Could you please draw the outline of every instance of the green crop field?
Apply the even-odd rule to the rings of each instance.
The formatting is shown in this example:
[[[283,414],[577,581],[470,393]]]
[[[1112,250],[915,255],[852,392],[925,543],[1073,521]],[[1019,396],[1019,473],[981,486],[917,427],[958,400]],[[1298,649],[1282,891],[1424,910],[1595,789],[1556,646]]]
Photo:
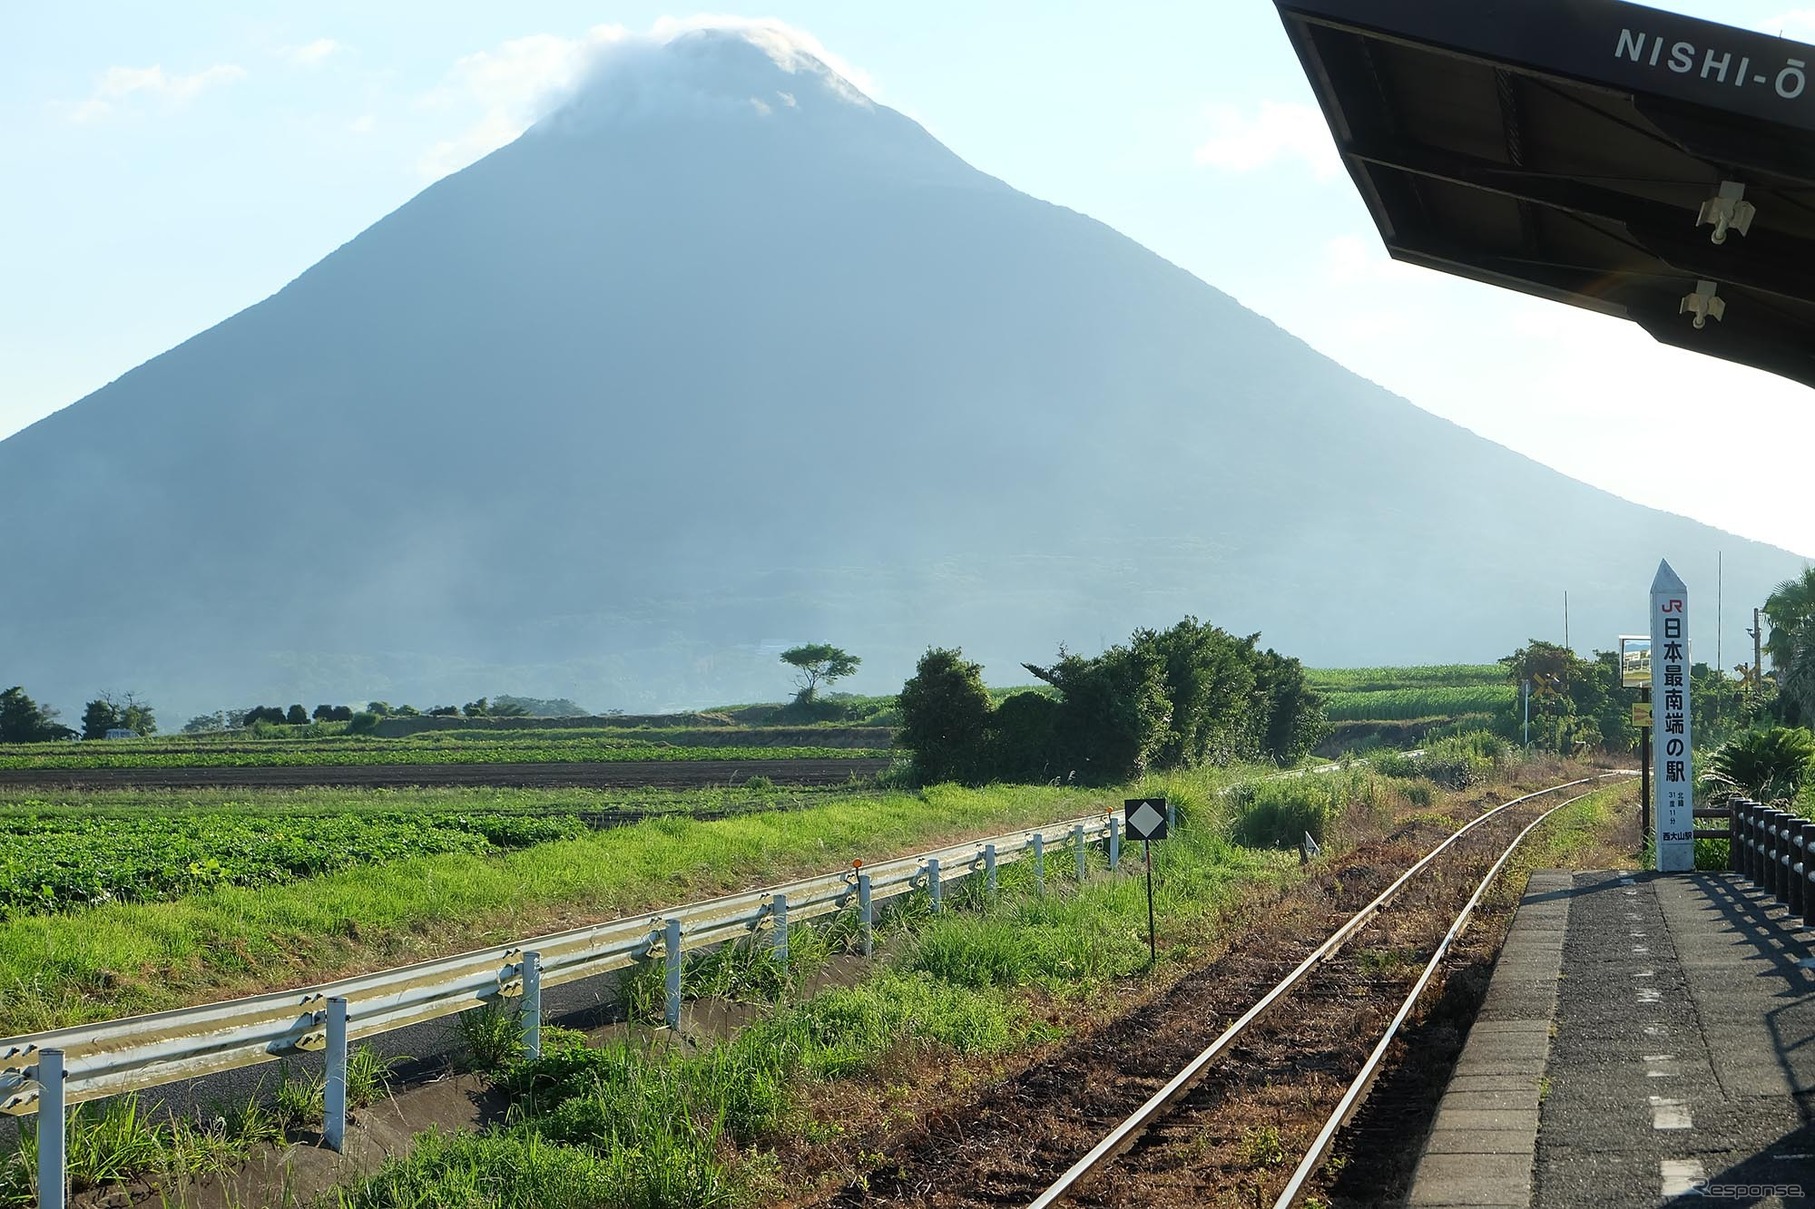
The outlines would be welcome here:
[[[727,730],[723,735],[698,732],[614,732],[553,730],[429,732],[396,739],[346,735],[294,738],[170,736],[128,740],[0,745],[0,769],[84,769],[538,763],[585,762],[887,758],[887,748],[822,745],[769,746],[758,729]]]
[[[1306,677],[1311,687],[1320,692],[1372,692],[1424,687],[1456,688],[1501,685],[1507,683],[1506,670],[1498,664],[1472,665],[1458,664],[1335,669],[1306,669]]]
[[[1502,666],[1490,664],[1307,670],[1307,681],[1325,697],[1328,720],[1333,722],[1402,721],[1488,715],[1510,708],[1515,694]]]
[[[711,817],[796,808],[836,796],[843,801],[864,795],[853,791],[786,791],[722,788],[702,791],[376,790],[327,789],[211,791],[79,791],[55,797],[0,794],[0,920],[112,903],[166,901],[221,886],[256,887],[422,856],[460,853],[483,856],[578,837],[593,827],[666,816]]]
[[[1422,719],[1491,713],[1510,707],[1515,697],[1511,685],[1485,686],[1412,688],[1369,692],[1336,692],[1326,695],[1326,708],[1331,722],[1365,720],[1369,721]]]

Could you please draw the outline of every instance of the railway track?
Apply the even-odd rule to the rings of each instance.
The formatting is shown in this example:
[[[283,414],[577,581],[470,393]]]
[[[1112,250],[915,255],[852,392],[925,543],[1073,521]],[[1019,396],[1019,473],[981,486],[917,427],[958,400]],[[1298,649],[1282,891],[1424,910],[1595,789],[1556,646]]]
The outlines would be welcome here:
[[[321,787],[382,788],[416,787],[605,788],[697,788],[740,784],[759,775],[780,786],[826,786],[875,777],[889,766],[887,759],[830,759],[619,761],[477,764],[321,765],[0,770],[0,788],[91,789],[130,788],[298,788]]]
[[[1182,1205],[1291,1206],[1315,1189],[1322,1204],[1397,1203],[1352,1188],[1331,1190],[1329,1158],[1381,1070],[1406,1053],[1406,1021],[1461,942],[1468,920],[1521,841],[1552,814],[1624,773],[1561,784],[1508,802],[1475,818],[1415,859],[1376,853],[1372,863],[1345,855],[1328,874],[1331,913],[1303,908],[1265,954],[1240,947],[1061,1056],[1031,1069],[986,1096],[972,1114],[930,1121],[907,1155],[890,1155],[892,1169],[834,1198],[834,1204],[1093,1206]],[[1472,955],[1478,964],[1491,964],[1491,950]],[[1401,1121],[1402,1142],[1417,1145]]]

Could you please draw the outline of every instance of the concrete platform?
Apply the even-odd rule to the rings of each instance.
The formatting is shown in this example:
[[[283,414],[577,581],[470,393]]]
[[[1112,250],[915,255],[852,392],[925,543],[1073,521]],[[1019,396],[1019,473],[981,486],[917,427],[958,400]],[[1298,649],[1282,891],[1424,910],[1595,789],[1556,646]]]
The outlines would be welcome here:
[[[1731,874],[1608,874],[1534,873],[1501,955],[1481,1014],[1471,1032],[1429,1138],[1406,1205],[1420,1209],[1594,1209],[1666,1205],[1815,1206],[1815,961],[1815,936]]]

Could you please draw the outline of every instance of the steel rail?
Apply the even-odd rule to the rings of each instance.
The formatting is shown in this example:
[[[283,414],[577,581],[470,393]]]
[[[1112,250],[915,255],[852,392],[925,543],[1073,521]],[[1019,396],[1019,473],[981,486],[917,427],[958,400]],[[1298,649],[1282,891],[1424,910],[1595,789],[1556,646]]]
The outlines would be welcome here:
[[[1367,905],[1360,909],[1158,1091],[1030,1203],[1027,1209],[1048,1209],[1068,1194],[1074,1187],[1122,1153],[1155,1120],[1199,1083],[1209,1067],[1252,1025],[1312,971],[1362,929],[1411,880],[1457,841],[1511,808],[1540,797],[1597,781],[1637,775],[1629,771],[1618,771],[1572,781],[1512,799],[1464,825],[1406,871]]]
[[[39,1096],[37,1063],[44,1051],[61,1051],[65,1065],[64,1102],[72,1104],[244,1067],[326,1047],[330,999],[346,1000],[349,1039],[355,1040],[446,1017],[520,991],[525,954],[536,953],[542,989],[629,967],[641,959],[661,954],[668,923],[680,921],[683,951],[748,937],[784,914],[791,923],[836,912],[858,903],[857,866],[842,871],[303,988],[0,1039],[0,1114],[33,1115]],[[1049,855],[1061,854],[1054,844],[1102,841],[1117,826],[1113,814],[1099,813],[860,866],[873,902],[899,896],[926,884],[935,868],[956,879],[981,870],[991,849],[997,866],[1031,857],[1036,835]]]
[[[1459,938],[1483,897],[1522,843],[1532,832],[1559,811],[1592,795],[1582,794],[1551,808],[1525,827],[1506,849],[1484,877],[1445,935],[1360,1072],[1322,1128],[1275,1203],[1274,1209],[1288,1209],[1302,1190],[1304,1183],[1322,1161],[1340,1128],[1346,1125],[1372,1085],[1388,1049],[1454,943]]]

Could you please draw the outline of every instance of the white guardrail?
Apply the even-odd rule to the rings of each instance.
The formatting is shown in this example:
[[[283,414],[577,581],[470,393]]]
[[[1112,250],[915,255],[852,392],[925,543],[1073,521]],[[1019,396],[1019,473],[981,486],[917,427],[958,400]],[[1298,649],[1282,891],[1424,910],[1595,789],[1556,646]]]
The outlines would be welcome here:
[[[609,973],[658,956],[666,963],[666,1023],[679,1023],[681,958],[685,951],[743,939],[767,927],[785,961],[788,923],[856,908],[864,953],[870,953],[875,902],[926,889],[937,911],[944,879],[982,874],[994,888],[996,866],[1031,858],[1042,883],[1050,838],[1073,848],[1077,879],[1085,878],[1087,845],[1106,839],[1111,869],[1119,862],[1120,819],[1112,812],[953,845],[939,851],[867,864],[816,877],[305,988],[0,1040],[0,1114],[38,1116],[40,1189],[53,1189],[62,1183],[65,1108],[70,1104],[146,1089],[303,1053],[325,1051],[327,1074],[324,1138],[336,1150],[344,1139],[347,1042],[452,1015],[509,997],[521,999],[525,1053],[539,1054],[542,988]],[[62,1204],[41,1195],[43,1207]]]

